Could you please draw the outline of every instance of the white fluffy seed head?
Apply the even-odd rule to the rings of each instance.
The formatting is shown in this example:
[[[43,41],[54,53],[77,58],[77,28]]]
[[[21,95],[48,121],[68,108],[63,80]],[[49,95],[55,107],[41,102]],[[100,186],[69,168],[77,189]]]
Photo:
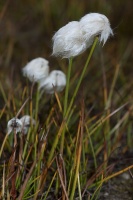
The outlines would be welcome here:
[[[66,76],[62,71],[58,70],[53,70],[46,79],[40,81],[40,86],[39,88],[44,90],[45,92],[49,94],[53,94],[55,92],[53,91],[60,92],[65,88],[66,84]]]
[[[66,25],[58,30],[53,37],[53,51],[52,55],[56,56],[60,56],[64,58],[68,58],[76,56],[80,54],[86,50],[86,44],[82,35],[82,31],[79,22],[75,21],[71,21],[73,22],[70,22]]]
[[[20,121],[22,122],[22,132],[25,134],[27,134],[28,131],[30,126],[32,125],[30,124],[35,125],[36,125],[36,121],[28,115],[24,115],[21,119],[20,117]]]
[[[100,42],[103,42],[103,46],[104,45],[110,35],[113,35],[113,32],[110,26],[110,24],[108,18],[104,15],[97,13],[90,13],[81,18],[79,22],[78,21],[74,21],[70,22],[66,25],[58,30],[53,37],[53,51],[52,55],[56,56],[60,56],[63,58],[68,58],[76,56],[84,52],[87,48],[91,46],[93,42],[95,37],[98,36],[100,37]]]
[[[42,58],[37,58],[35,59],[34,59],[31,61],[22,69],[23,75],[29,78],[29,80],[33,82],[34,81],[36,82],[47,77],[49,73],[49,63],[46,59]]]
[[[22,122],[17,118],[12,118],[12,119],[8,121],[7,127],[7,131],[9,135],[12,131],[15,131],[17,133],[22,131]]]
[[[107,40],[111,34],[112,36],[113,34],[113,32],[110,26],[110,23],[108,19],[105,15],[97,13],[91,13],[89,14],[88,14],[81,18],[79,22],[80,22],[81,28],[83,33],[83,37],[84,37],[87,43],[87,46],[90,46],[95,36],[100,36],[100,42],[103,42],[103,46]]]

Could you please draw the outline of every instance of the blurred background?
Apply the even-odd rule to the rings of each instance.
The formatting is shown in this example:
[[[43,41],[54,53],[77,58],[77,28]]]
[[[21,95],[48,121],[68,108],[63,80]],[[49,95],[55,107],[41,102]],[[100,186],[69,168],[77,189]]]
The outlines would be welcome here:
[[[92,12],[96,12],[101,13],[105,15],[109,18],[112,28],[114,32],[114,37],[110,39],[104,49],[108,48],[108,54],[111,54],[112,59],[121,59],[126,48],[132,48],[133,25],[133,11],[132,13],[133,1],[131,0],[127,0],[126,2],[123,0],[81,0],[25,0],[1,0],[0,3],[0,70],[2,71],[8,69],[9,71],[13,69],[18,72],[20,68],[24,66],[26,62],[36,57],[42,56],[54,63],[57,61],[54,57],[54,59],[50,56],[52,51],[52,43],[51,39],[53,35],[58,29],[66,24],[70,21],[79,20],[83,16],[88,13]],[[125,63],[128,65],[131,63]]]

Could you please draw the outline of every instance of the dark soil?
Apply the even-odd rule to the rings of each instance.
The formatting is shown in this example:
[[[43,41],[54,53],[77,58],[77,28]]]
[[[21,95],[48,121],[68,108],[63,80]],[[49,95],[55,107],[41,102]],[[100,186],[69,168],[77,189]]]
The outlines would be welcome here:
[[[132,169],[129,171],[127,171],[111,179],[106,183],[104,183],[101,189],[99,196],[97,200],[133,200],[133,171]],[[114,167],[112,172],[110,173],[113,174],[130,166],[133,164],[132,152],[129,152],[123,153],[119,151],[116,154],[112,155],[112,156],[109,161],[109,164],[113,164],[114,162]]]
[[[99,200],[133,200],[133,179],[130,174],[129,172],[126,172],[121,175],[117,176],[117,177],[112,179],[107,183],[104,185],[103,186],[101,190],[100,195],[98,199]]]

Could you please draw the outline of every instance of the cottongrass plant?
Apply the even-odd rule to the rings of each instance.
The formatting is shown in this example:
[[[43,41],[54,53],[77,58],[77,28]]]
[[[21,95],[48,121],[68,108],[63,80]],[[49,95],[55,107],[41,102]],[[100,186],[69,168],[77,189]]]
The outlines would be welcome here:
[[[79,106],[76,107],[75,99],[89,63],[99,39],[104,44],[108,38],[112,33],[108,19],[104,16],[100,14],[95,13],[86,15],[78,22],[70,23],[65,33],[64,29],[60,39],[60,30],[55,33],[53,50],[53,54],[69,58],[68,76],[66,77],[64,73],[58,70],[49,72],[46,66],[47,77],[41,77],[41,82],[38,78],[38,74],[44,71],[38,70],[37,77],[32,73],[38,65],[34,65],[33,70],[31,70],[29,80],[35,82],[40,82],[40,89],[44,87],[45,92],[41,98],[48,96],[46,92],[55,95],[57,101],[53,101],[48,110],[49,98],[43,106],[40,98],[37,110],[36,108],[36,102],[38,98],[34,97],[33,92],[37,92],[33,83],[30,88],[27,86],[23,89],[14,88],[14,93],[17,97],[11,98],[4,90],[0,83],[0,90],[6,105],[3,108],[0,117],[4,117],[4,114],[7,114],[7,133],[0,149],[0,157],[2,160],[5,156],[8,158],[1,164],[2,174],[0,193],[0,199],[24,200],[29,199],[37,200],[58,199],[69,200],[78,199],[97,199],[100,190],[103,184],[113,178],[133,168],[133,164],[121,170],[113,173],[113,168],[116,163],[108,165],[108,158],[101,163],[98,158],[102,151],[104,159],[107,154],[108,139],[100,135],[108,130],[111,130],[107,133],[111,136],[115,136],[110,148],[112,153],[115,150],[119,141],[119,136],[123,136],[130,112],[133,108],[128,102],[122,105],[117,106],[117,109],[111,110],[105,114],[105,111],[93,115],[93,109],[88,111],[83,98]],[[71,97],[70,91],[74,85],[70,85],[71,68],[73,64],[72,59],[88,48],[90,43],[92,45],[87,60],[79,77],[74,75],[77,79],[77,84]],[[115,86],[118,76],[119,66],[114,74],[108,100],[107,98],[105,102],[105,108],[109,109]],[[57,53],[54,52],[59,41],[64,42],[64,46],[59,46]],[[113,117],[116,124],[112,125],[110,121]],[[13,134],[13,145],[9,140]],[[90,27],[93,34],[89,37]],[[95,88],[97,84],[90,80]],[[65,96],[62,90],[66,87]],[[124,112],[127,105],[129,110]],[[20,109],[19,97],[22,105]],[[79,29],[80,22],[80,32],[74,31]],[[58,78],[63,81],[58,83]],[[48,62],[46,60],[45,64],[47,67]],[[106,130],[107,125],[111,128]],[[31,113],[28,116],[24,113]],[[129,134],[133,133],[130,129]],[[72,28],[68,31],[69,26]],[[6,109],[10,110],[9,114]],[[13,115],[18,111],[17,115]],[[119,102],[114,102],[115,105]],[[37,118],[35,116],[42,116]],[[105,169],[105,162],[107,164]],[[79,53],[75,52],[76,49]],[[21,99],[25,100],[24,103]],[[85,44],[85,50],[83,47]],[[12,103],[14,106],[12,109]],[[61,94],[57,92],[62,92]]]
[[[95,48],[98,38],[95,37],[99,35],[100,41],[100,42],[104,41],[103,42],[104,45],[110,35],[113,35],[113,31],[110,27],[110,25],[109,21],[106,16],[103,15],[98,13],[90,13],[81,18],[79,22],[71,22],[57,31],[53,37],[53,55],[58,56],[60,56],[64,58],[69,58],[69,65],[67,78],[67,82],[65,95],[64,102],[64,118],[68,117],[68,115],[70,111],[73,104],[74,98],[75,98],[83,78],[89,63],[91,57]],[[70,103],[70,105],[67,109],[68,99],[68,94],[70,78],[72,63],[72,58],[82,53],[89,47],[93,44],[92,49],[90,53],[86,63],[84,67],[76,88],[73,96]],[[61,153],[63,153],[64,140],[64,136],[65,132],[62,134],[61,145]]]
[[[103,42],[104,45],[110,35],[113,35],[113,32],[110,26],[110,24],[108,18],[104,15],[97,13],[90,13],[81,18],[79,22],[71,22],[57,31],[53,37],[53,55],[58,56],[60,56],[64,58],[69,58],[69,66],[67,78],[66,94],[65,99],[65,104],[67,104],[68,92],[69,86],[69,82],[71,71],[72,62],[72,58],[84,52],[87,48],[91,46],[93,42],[92,50],[89,55],[88,59],[83,70],[83,75],[81,75],[81,80],[79,81],[79,85],[76,90],[78,90],[79,87],[85,73],[87,67],[96,45],[97,41],[96,35],[97,36],[99,36],[100,42],[104,41]],[[65,111],[63,112],[66,112],[66,108],[67,106],[66,105],[64,109]]]

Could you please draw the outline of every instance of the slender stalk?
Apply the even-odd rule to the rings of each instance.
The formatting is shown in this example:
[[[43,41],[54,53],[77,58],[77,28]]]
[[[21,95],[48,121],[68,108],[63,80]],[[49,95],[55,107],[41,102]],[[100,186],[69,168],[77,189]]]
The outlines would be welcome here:
[[[27,174],[23,184],[20,189],[20,193],[18,197],[18,200],[22,200],[22,198],[24,194],[26,187],[27,184],[29,179],[30,178],[33,171],[37,162],[37,160],[35,160],[31,166],[30,170],[29,170],[28,174]],[[37,190],[37,192],[38,192],[38,191]]]
[[[8,100],[6,96],[6,94],[2,85],[0,81],[0,90],[3,98],[6,104],[8,105]]]
[[[2,188],[2,199],[5,200],[5,162],[4,160],[3,171],[3,175]]]
[[[37,158],[37,147],[38,141],[38,137],[36,134],[35,139],[33,151],[33,155],[35,161]],[[36,178],[37,175],[38,177],[38,173],[39,159],[37,163],[38,163],[38,166],[37,164],[33,173],[33,177]],[[35,192],[37,187],[38,183],[37,185],[38,180],[37,183],[35,180],[34,185],[34,190]],[[40,156],[39,157],[40,159]]]
[[[65,116],[66,119],[67,117],[68,116],[70,111],[71,111],[72,106],[76,96],[80,86],[83,78],[86,71],[91,58],[95,48],[98,41],[98,38],[96,37],[93,44],[87,60],[84,67],[80,77],[77,85],[71,100]]]
[[[103,183],[103,181],[102,183],[103,178],[94,192],[91,198],[91,200],[93,200],[95,197],[95,200],[97,199],[101,188]],[[103,177],[103,176],[102,175],[102,177]]]
[[[85,125],[86,130],[89,138],[90,145],[92,153],[93,156],[95,169],[97,169],[97,162],[94,148],[91,138],[87,125]]]
[[[37,86],[36,99],[36,104],[35,117],[36,122],[37,121],[38,115],[39,101],[39,93],[40,93],[39,89],[39,85]]]
[[[111,114],[110,113],[110,107],[113,94],[113,93],[115,86],[118,76],[120,67],[120,65],[119,63],[116,67],[115,73],[114,76],[111,87],[108,98],[107,100],[105,109],[107,110],[107,115]],[[110,134],[110,118],[107,119],[109,120],[107,120],[105,125],[106,125],[105,127],[106,133],[105,137],[107,141],[108,148],[107,151],[107,156],[106,157],[105,155],[105,159],[107,160],[107,157],[108,155],[109,157],[109,155],[111,151],[110,135]]]
[[[27,150],[29,138],[30,138],[31,130],[29,129],[26,139],[26,140],[23,151],[22,158],[24,161],[25,159],[25,158],[27,155]]]
[[[66,119],[68,116],[70,112],[74,101],[80,86],[82,81],[87,68],[93,53],[95,48],[98,41],[98,38],[96,37],[93,44],[87,60],[82,72],[77,85],[75,89],[74,93],[70,102],[68,109],[67,108],[68,97],[69,85],[70,77],[72,62],[72,58],[70,59],[68,73],[67,78],[67,82],[65,94],[64,105],[64,118]],[[61,137],[61,141],[60,152],[63,153],[64,140],[65,132],[65,128],[64,130]]]
[[[32,99],[34,86],[35,83],[33,82],[30,93],[30,115],[32,119],[33,117],[33,104]]]
[[[68,192],[67,192],[69,196],[70,192],[71,184],[73,176],[73,172],[74,168],[72,165],[72,168],[70,170],[69,180],[68,187]]]
[[[74,198],[75,191],[76,189],[76,185],[78,181],[79,170],[80,166],[81,155],[82,149],[83,138],[84,128],[84,101],[82,104],[81,112],[81,116],[79,124],[79,130],[77,134],[77,144],[76,148],[75,161],[76,161],[75,164],[76,164],[75,168],[74,172],[75,171],[73,182],[73,183],[70,196],[70,200],[73,200]]]
[[[1,147],[0,148],[0,159],[2,154],[2,153],[6,142],[9,135],[7,134],[9,133],[7,133],[4,139]]]
[[[50,183],[44,198],[44,200],[46,200],[47,197],[53,183],[57,174],[57,171],[56,171]]]
[[[68,99],[69,87],[70,79],[72,64],[72,58],[70,58],[69,61],[68,71],[67,78],[66,87],[64,100],[64,104],[63,117],[65,117],[66,112],[68,103]],[[61,136],[60,152],[62,154],[63,154],[64,140],[64,139],[66,128],[64,128],[64,129]]]
[[[72,58],[70,58],[69,61],[68,71],[67,75],[67,79],[65,92],[64,105],[64,110],[63,115],[65,116],[66,111],[67,109],[68,99],[69,87],[70,79],[72,64]]]
[[[60,137],[62,132],[63,132],[65,124],[64,125],[64,121],[61,125],[59,130],[56,136],[55,135],[55,140],[54,141],[50,152],[49,155],[47,162],[47,164],[48,166],[51,161],[54,153],[57,145],[58,143],[58,141]]]
[[[16,130],[17,129],[13,128],[14,136],[14,150],[11,162],[10,173],[14,175],[11,177],[11,188],[10,193],[12,198],[15,199],[17,195],[16,186],[15,182],[16,184],[16,172],[15,168],[16,154],[17,141]]]
[[[81,189],[80,183],[79,172],[78,174],[78,188],[79,196],[79,200],[82,200]]]
[[[104,108],[108,109],[109,109],[109,108],[113,94],[113,93],[115,86],[117,80],[120,67],[119,63],[116,67],[116,69],[113,80],[111,86],[110,93],[109,91],[109,95],[106,105],[106,107]]]
[[[59,180],[59,176],[57,175],[56,179],[55,188],[55,194],[57,197],[58,193],[60,186]]]
[[[70,200],[73,200],[74,199],[74,195],[76,187],[78,177],[79,171],[80,162],[81,154],[82,146],[81,148],[82,142],[83,141],[78,141],[79,145],[78,143],[77,149],[78,148],[76,152],[76,167],[74,171],[75,171],[75,173],[72,187],[71,191]],[[82,140],[80,136],[79,140]]]

